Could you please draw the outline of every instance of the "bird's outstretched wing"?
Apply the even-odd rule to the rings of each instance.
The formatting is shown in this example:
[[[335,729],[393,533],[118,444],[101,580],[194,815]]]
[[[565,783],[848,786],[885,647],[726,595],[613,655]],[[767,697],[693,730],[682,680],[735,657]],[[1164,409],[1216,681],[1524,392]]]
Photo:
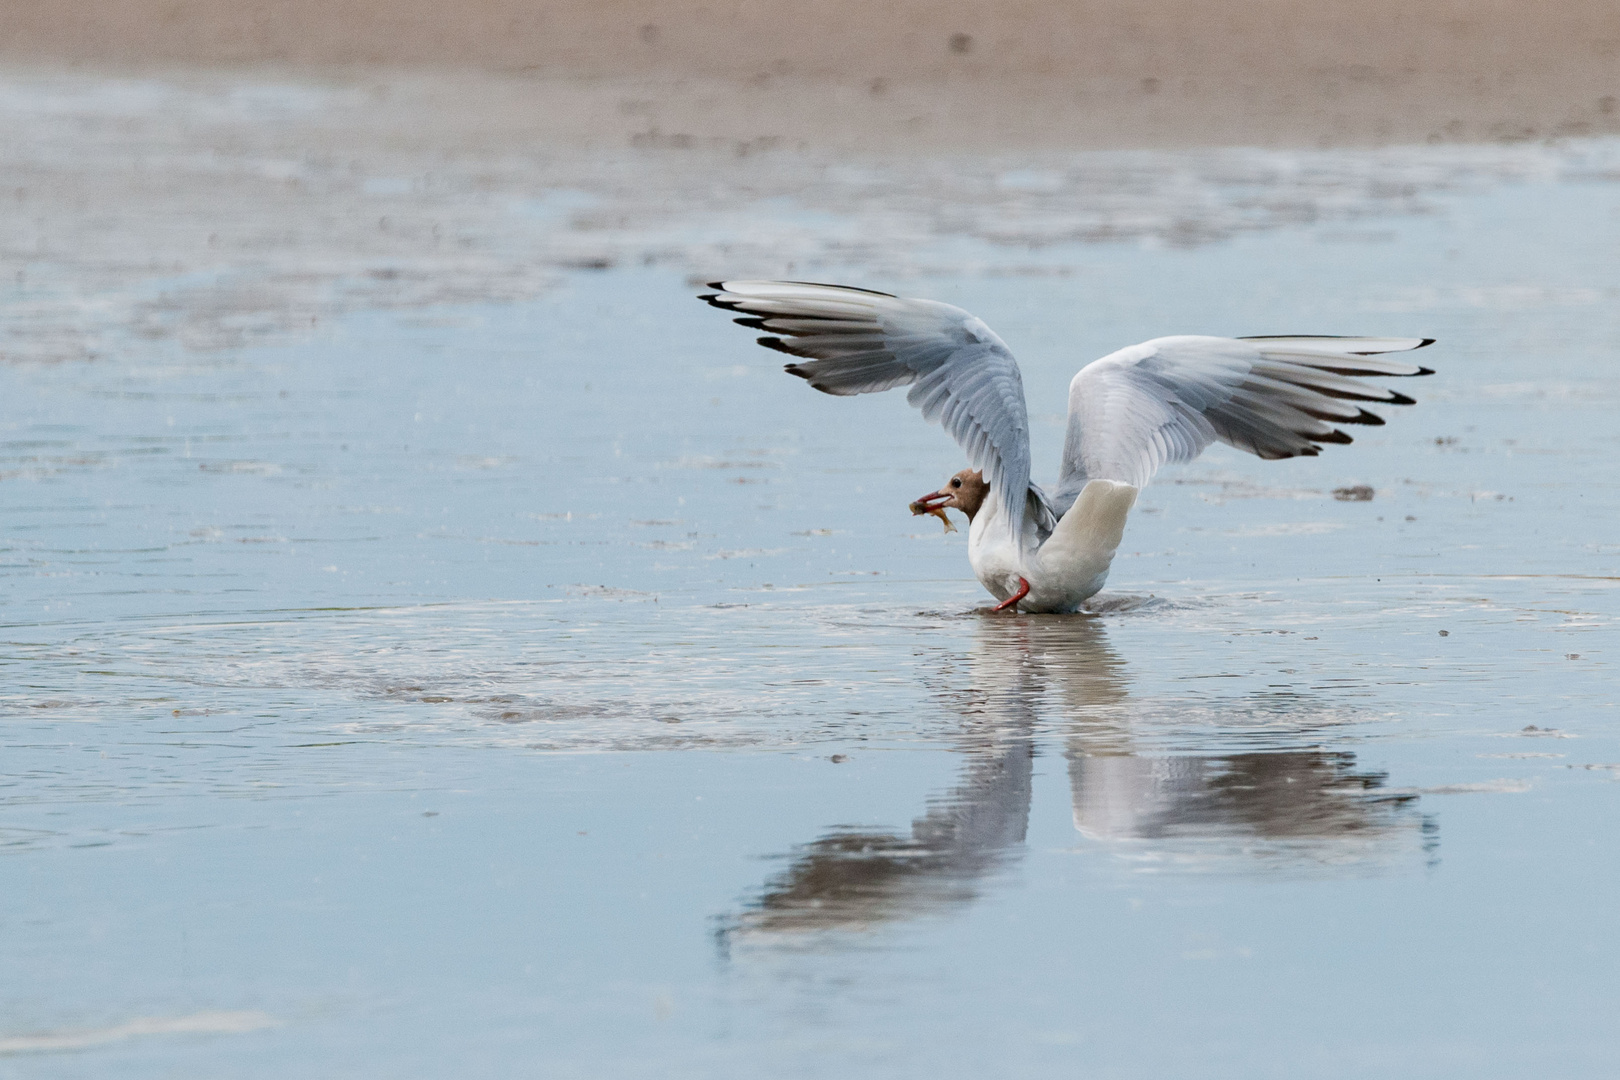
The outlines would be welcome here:
[[[1317,455],[1323,444],[1352,442],[1335,424],[1384,424],[1360,403],[1414,404],[1412,397],[1359,381],[1362,376],[1412,376],[1433,374],[1429,368],[1382,356],[1431,345],[1432,339],[1292,336],[1241,338],[1178,336],[1160,338],[1120,350],[1086,366],[1071,381],[1063,473],[1053,501],[1065,508],[1089,479],[1108,479],[1143,486],[1163,464],[1190,461],[1216,440],[1267,459]]]
[[[911,386],[907,399],[930,421],[938,421],[964,449],[971,466],[984,472],[1016,542],[1022,542],[1027,506],[1036,523],[1050,525],[1048,505],[1038,493],[1031,493],[1028,419],[1020,371],[1006,344],[977,317],[948,304],[835,285],[776,281],[724,281],[710,284],[718,292],[700,297],[714,306],[742,314],[735,322],[772,335],[758,338],[759,344],[801,359],[785,369],[824,393],[846,396]]]

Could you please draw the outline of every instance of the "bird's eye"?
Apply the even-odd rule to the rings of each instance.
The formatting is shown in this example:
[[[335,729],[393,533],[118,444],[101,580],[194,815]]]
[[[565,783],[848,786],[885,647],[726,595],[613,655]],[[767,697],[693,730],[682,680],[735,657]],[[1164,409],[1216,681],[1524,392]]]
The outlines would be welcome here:
[[[954,488],[961,488],[961,482],[959,478],[953,478],[950,485]]]

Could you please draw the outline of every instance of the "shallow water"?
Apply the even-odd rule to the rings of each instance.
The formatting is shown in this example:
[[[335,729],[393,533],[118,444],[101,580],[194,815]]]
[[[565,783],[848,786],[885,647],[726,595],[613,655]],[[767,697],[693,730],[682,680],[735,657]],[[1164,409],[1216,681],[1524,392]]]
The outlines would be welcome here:
[[[1285,216],[1180,243],[1158,225],[1040,245],[926,223],[903,236],[904,264],[839,255],[840,279],[962,303],[999,330],[1024,363],[1039,480],[1056,471],[1065,383],[1084,360],[1162,332],[1427,334],[1436,377],[1401,386],[1421,402],[1316,459],[1265,464],[1219,448],[1144,492],[1108,589],[1085,617],[989,616],[957,535],[904,509],[961,465],[959,452],[893,394],[850,400],[814,395],[693,294],[688,278],[729,244],[855,228],[870,204],[764,198],[718,218],[695,213],[668,264],[569,271],[501,304],[351,296],[300,333],[283,317],[261,345],[142,330],[71,294],[72,266],[17,285],[2,303],[32,318],[43,302],[110,353],[49,363],[25,341],[0,372],[0,739],[0,1076],[1360,1076],[1610,1076],[1620,1064],[1614,920],[1620,733],[1612,643],[1620,596],[1617,271],[1620,201],[1611,145],[1540,149],[1536,167],[1427,188],[1392,212]],[[1473,169],[1481,151],[1298,155],[1295,172],[1363,199],[1381,171]],[[1230,212],[1197,175],[1209,156],[1142,158],[1157,201],[1202,222]],[[253,291],[250,266],[228,283],[202,273],[144,285],[180,315]],[[1376,490],[1371,502],[1332,497],[1356,483]],[[1013,172],[1013,196],[1049,188]]]

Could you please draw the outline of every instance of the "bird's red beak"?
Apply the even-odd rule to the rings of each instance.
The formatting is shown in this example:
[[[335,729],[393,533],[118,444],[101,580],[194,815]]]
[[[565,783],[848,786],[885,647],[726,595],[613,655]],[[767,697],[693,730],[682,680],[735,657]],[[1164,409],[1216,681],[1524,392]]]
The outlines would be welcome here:
[[[953,492],[941,490],[926,494],[917,499],[913,505],[920,507],[925,512],[939,508],[953,497]]]

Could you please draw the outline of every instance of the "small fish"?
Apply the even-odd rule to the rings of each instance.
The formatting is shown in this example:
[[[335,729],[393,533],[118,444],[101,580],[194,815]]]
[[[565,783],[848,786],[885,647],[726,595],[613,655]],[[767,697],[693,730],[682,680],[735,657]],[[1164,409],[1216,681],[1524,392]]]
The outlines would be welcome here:
[[[949,519],[944,509],[940,507],[929,507],[920,502],[911,502],[908,507],[914,516],[929,515],[937,517],[943,522],[945,532],[957,532],[956,528]]]

